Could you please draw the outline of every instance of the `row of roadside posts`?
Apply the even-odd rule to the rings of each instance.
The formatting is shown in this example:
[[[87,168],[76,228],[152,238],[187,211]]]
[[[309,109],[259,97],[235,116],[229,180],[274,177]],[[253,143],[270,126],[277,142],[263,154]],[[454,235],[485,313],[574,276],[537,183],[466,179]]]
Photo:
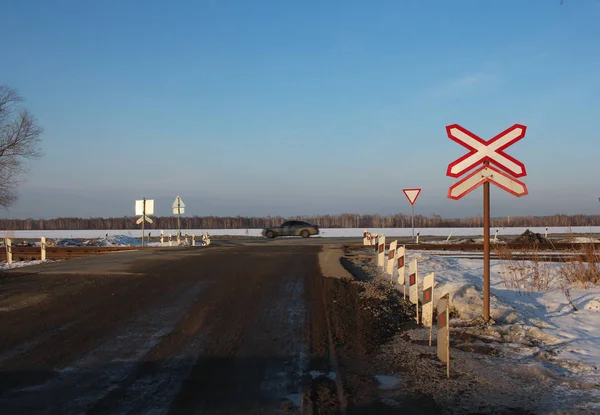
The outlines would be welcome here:
[[[174,241],[173,235],[168,234],[165,243],[165,237],[163,232],[161,229],[160,236],[160,246],[177,246],[182,245],[181,234],[179,231],[177,234]],[[195,234],[189,235],[186,232],[183,239],[183,245],[189,245],[189,237],[191,240],[191,246],[196,246],[196,238]],[[205,235],[204,232],[201,236],[200,246],[207,246],[211,244],[210,235],[208,232]]]
[[[174,242],[172,234],[168,234],[165,242],[164,234],[161,230],[160,237],[160,246],[177,246],[181,245],[181,241],[178,236]],[[5,244],[7,265],[12,265],[13,261],[12,242],[12,238],[5,238]],[[42,236],[40,239],[40,257],[41,261],[46,261],[47,257],[47,245],[46,238]],[[210,234],[207,232],[205,235],[204,232],[201,236],[200,246],[207,246],[211,244]],[[196,237],[194,234],[190,235],[188,240],[188,234],[186,233],[182,243],[186,246],[191,239],[191,246],[196,246]]]
[[[369,246],[375,246],[377,265],[390,279],[390,283],[394,285],[394,277],[397,276],[397,281],[403,292],[404,299],[408,298],[411,303],[415,305],[417,323],[430,328],[429,337],[429,345],[432,346],[433,328],[434,281],[435,275],[432,271],[420,280],[418,270],[418,262],[415,258],[406,266],[405,260],[406,250],[404,245],[398,247],[398,240],[392,241],[389,245],[388,255],[386,256],[385,234],[367,237],[370,233],[365,229],[363,244]],[[447,294],[439,298],[437,305],[437,355],[440,361],[447,363],[447,376],[450,377],[450,365],[449,314],[450,302],[449,295]],[[422,295],[418,294],[420,284],[422,288]]]
[[[13,261],[12,244],[12,238],[5,238],[6,260],[8,265],[11,265]],[[42,236],[40,239],[40,257],[41,261],[45,261],[47,257],[46,252],[47,254],[46,248],[47,250],[46,238]]]

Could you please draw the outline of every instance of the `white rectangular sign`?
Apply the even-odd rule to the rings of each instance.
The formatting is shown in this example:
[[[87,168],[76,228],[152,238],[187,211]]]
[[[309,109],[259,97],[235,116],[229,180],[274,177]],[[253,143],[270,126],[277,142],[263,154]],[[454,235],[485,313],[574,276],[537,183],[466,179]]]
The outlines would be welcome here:
[[[173,214],[184,214],[185,210],[183,207],[178,208],[176,207],[174,208],[173,209]]]
[[[144,200],[136,200],[135,203],[135,215],[138,216],[144,215]],[[145,215],[153,215],[154,213],[154,200],[145,200]]]

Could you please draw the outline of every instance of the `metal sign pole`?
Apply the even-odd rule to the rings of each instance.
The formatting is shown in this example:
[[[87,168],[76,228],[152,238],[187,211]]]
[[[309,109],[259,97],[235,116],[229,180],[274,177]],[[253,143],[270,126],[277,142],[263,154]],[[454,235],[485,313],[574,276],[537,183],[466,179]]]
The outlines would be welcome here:
[[[414,232],[414,204],[410,205],[412,206],[412,236],[413,242],[415,237]]]
[[[484,199],[483,203],[484,217],[484,293],[484,305],[483,316],[486,323],[490,320],[490,184],[487,180],[483,185],[483,195]],[[486,166],[490,164],[487,161],[483,163]]]
[[[178,204],[177,203],[178,213],[178,239],[179,239],[181,234],[180,227],[180,210],[181,212],[180,205],[180,199],[178,196],[177,200]]]
[[[145,230],[146,212],[146,200],[147,199],[143,198],[143,203],[142,222],[142,248],[144,245],[144,236]]]
[[[447,296],[446,305],[446,319],[447,323],[446,338],[446,350],[447,370],[447,377],[449,380],[450,376],[450,297],[448,292],[446,295]]]

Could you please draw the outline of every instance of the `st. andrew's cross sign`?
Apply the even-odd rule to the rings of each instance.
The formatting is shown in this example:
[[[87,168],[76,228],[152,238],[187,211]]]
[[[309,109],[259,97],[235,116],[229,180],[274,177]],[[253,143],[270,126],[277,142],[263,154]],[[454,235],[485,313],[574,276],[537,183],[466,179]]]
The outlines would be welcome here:
[[[526,176],[526,169],[524,164],[504,152],[508,147],[524,138],[527,127],[520,124],[516,124],[487,141],[481,138],[457,124],[446,126],[447,135],[450,139],[467,148],[469,152],[448,165],[446,175],[452,177],[457,178],[478,166],[480,167],[450,187],[448,193],[448,198],[458,200],[478,187],[483,184],[484,188],[484,302],[483,318],[487,322],[490,318],[490,191],[489,186],[491,182],[506,191],[518,197],[528,194],[527,185],[515,178]]]

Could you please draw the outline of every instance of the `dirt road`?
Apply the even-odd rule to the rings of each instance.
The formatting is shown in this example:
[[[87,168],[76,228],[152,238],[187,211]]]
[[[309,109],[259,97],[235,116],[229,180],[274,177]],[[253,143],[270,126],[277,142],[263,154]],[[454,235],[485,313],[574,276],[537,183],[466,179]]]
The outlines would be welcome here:
[[[291,243],[249,244],[122,253],[26,268],[0,275],[0,406],[2,414],[38,413],[43,414],[177,414],[316,413],[397,413],[399,403],[394,409],[381,403],[370,353],[394,333],[388,321],[378,323],[355,287],[338,278],[324,278],[319,263],[320,245]],[[415,404],[421,397],[407,397],[405,413],[417,412]],[[424,400],[419,406],[432,414],[437,410]]]

